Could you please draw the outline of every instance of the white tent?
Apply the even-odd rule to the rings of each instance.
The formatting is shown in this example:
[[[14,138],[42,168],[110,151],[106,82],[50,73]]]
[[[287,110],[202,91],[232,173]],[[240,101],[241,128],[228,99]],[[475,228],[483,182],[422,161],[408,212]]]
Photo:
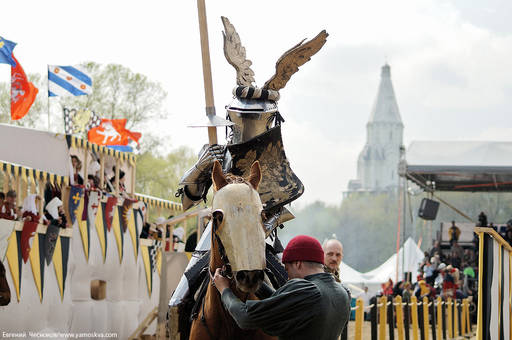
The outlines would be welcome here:
[[[378,267],[366,273],[361,273],[354,269],[344,263],[340,264],[340,276],[343,283],[344,283],[361,287],[364,285],[368,287],[371,294],[377,293],[380,288],[380,285],[385,282],[390,278],[395,281],[397,269],[397,254],[395,253],[382,264]],[[424,254],[414,241],[410,237],[400,249],[398,255],[398,281],[403,280],[402,261],[406,272],[412,272],[412,282],[416,281],[417,272],[420,262],[424,259]],[[405,257],[401,256],[405,253]]]

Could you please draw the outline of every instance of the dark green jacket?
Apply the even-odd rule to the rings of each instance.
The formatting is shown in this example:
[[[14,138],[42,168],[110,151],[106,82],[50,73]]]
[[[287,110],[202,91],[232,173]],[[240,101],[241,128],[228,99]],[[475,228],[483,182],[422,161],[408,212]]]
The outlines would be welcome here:
[[[328,273],[321,273],[307,276],[303,279],[292,279],[266,299],[259,300],[250,300],[244,303],[239,300],[229,288],[224,290],[222,294],[222,302],[241,329],[254,329],[259,328],[269,335],[278,336],[280,340],[292,339],[297,340],[305,339],[324,340],[334,340],[338,338],[346,325],[350,312],[350,301],[347,291]]]

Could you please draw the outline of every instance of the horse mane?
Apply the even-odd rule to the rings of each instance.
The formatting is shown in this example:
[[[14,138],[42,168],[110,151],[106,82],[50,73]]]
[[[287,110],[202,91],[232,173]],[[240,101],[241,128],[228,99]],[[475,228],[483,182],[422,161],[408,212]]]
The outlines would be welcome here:
[[[228,184],[236,184],[241,183],[249,185],[251,184],[245,179],[241,176],[237,176],[230,173],[227,173],[225,177]]]

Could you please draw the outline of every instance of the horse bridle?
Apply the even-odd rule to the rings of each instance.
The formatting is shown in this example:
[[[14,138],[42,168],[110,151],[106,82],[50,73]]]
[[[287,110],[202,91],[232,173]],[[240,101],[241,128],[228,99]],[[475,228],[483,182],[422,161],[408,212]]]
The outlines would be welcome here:
[[[232,268],[221,240],[217,233],[217,222],[215,218],[212,218],[212,232],[214,239],[218,244],[220,256],[223,263],[223,266],[221,270],[221,275],[227,278],[231,281],[233,279],[233,275]],[[201,321],[207,332],[211,340],[212,339],[216,339],[211,332],[206,321],[205,314],[205,308],[206,300],[203,300],[202,306]],[[213,280],[214,272],[213,275],[210,268],[208,265],[207,269],[209,273],[209,279],[207,276],[206,280],[210,279],[212,286],[216,286]],[[221,307],[225,313],[225,310],[221,302]],[[213,251],[213,242],[211,248]],[[212,253],[209,254],[212,256]]]

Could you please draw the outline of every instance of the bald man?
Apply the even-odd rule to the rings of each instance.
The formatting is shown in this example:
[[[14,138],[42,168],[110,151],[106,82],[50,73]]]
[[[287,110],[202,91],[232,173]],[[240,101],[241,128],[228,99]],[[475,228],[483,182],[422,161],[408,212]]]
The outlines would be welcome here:
[[[337,282],[341,282],[339,274],[339,267],[343,258],[343,246],[340,241],[335,239],[331,239],[324,242],[323,246],[324,254],[324,267],[325,271],[331,273],[335,278]]]

